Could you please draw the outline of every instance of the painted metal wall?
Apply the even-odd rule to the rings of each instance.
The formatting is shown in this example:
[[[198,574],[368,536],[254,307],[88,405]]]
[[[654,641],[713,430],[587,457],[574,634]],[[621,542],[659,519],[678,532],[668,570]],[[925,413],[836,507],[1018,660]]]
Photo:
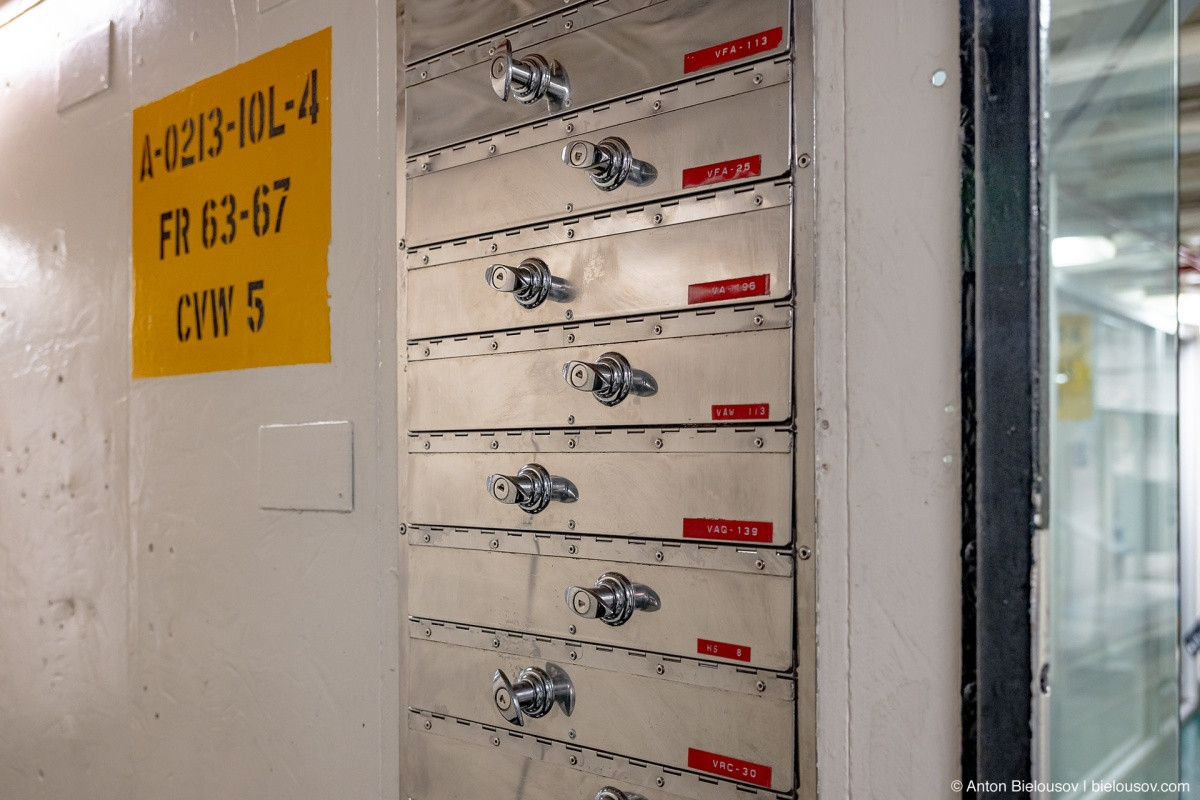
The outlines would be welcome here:
[[[46,0],[0,30],[0,469],[0,798],[393,797],[398,790],[394,285],[394,4],[262,0],[78,3]],[[332,363],[136,381],[130,380],[130,110],[328,25],[333,29],[332,235],[328,252]],[[354,511],[343,513],[265,510],[258,505],[260,425],[346,419],[353,424]],[[114,22],[109,89],[59,112],[59,50],[82,32],[108,19]],[[304,441],[299,451],[336,477],[336,470]]]

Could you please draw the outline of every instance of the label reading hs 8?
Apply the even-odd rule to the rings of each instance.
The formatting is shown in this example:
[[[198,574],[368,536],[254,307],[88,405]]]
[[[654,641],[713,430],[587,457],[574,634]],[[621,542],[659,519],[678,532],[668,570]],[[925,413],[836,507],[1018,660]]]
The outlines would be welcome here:
[[[330,111],[331,30],[326,28],[134,110],[132,147],[133,377],[139,378],[278,365],[329,362],[330,346],[327,255],[330,237]]]

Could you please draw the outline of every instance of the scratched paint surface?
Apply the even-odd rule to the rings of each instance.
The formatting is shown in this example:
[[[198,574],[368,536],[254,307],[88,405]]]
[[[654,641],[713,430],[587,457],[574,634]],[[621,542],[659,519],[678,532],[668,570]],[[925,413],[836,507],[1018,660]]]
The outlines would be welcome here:
[[[46,0],[0,29],[0,799],[173,800],[398,796],[398,652],[395,442],[395,217],[388,193],[394,190],[394,5],[287,0],[260,14],[255,0],[99,0],[89,3]],[[327,281],[330,363],[131,380],[131,134],[133,109],[326,27],[332,31],[332,92],[347,120],[332,125]],[[354,423],[356,511],[339,515],[260,510],[255,499],[258,425],[346,418]],[[110,18],[114,23],[111,88],[61,113],[56,111],[57,54],[63,41]]]

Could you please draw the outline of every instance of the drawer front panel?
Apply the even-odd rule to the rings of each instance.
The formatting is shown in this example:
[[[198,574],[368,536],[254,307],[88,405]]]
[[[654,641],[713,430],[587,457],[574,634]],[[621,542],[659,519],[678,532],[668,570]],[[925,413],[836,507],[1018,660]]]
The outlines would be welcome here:
[[[547,664],[515,659],[506,654],[410,638],[409,700],[412,707],[631,757],[713,774],[724,765],[728,770],[720,776],[779,791],[794,787],[795,722],[792,702],[762,696],[717,690],[568,663],[554,665],[566,673],[573,687],[574,707],[570,716],[557,704],[542,718],[526,717],[522,727],[505,721],[492,696],[492,674],[500,668],[512,682],[525,667],[547,668]]]
[[[465,800],[469,798],[488,798],[492,800],[563,800],[567,798],[590,800],[604,787],[612,787],[627,795],[638,795],[648,800],[683,800],[682,796],[575,769],[546,761],[527,758],[491,747],[462,742],[432,734],[419,734],[408,737],[406,783],[408,795],[413,800]]]
[[[766,423],[790,419],[791,380],[790,375],[791,330],[782,329],[474,356],[411,362],[408,371],[409,430],[416,431],[443,430],[480,430],[588,426],[630,426],[745,422]],[[563,377],[564,364],[574,361],[596,364],[605,353],[617,353],[652,378],[657,387],[653,395],[637,396],[633,391],[617,405],[607,406],[587,392],[573,388]]]
[[[790,294],[791,207],[782,207],[577,241],[412,270],[408,272],[409,337],[421,338],[585,320],[624,315],[652,313],[693,306],[785,298]],[[486,282],[485,273],[490,265],[518,266],[527,259],[540,259],[553,277],[562,281],[566,293],[560,297],[549,295],[533,308],[524,308],[511,293],[498,291]]]
[[[536,54],[549,63],[558,62],[567,73],[570,107],[551,107],[547,99],[528,104],[501,100],[491,86],[492,58],[440,76],[413,83],[407,89],[408,155],[414,155],[442,146],[529,123],[562,111],[573,111],[747,61],[785,52],[789,44],[788,3],[782,0],[664,0],[638,10],[513,51],[514,61]],[[420,70],[409,70],[409,80],[419,79]]]
[[[525,454],[459,453],[419,453],[411,455],[408,506],[412,524],[452,527],[492,528],[655,539],[682,539],[781,547],[791,542],[792,468],[790,453],[531,453]],[[573,502],[551,502],[539,513],[527,513],[518,506],[499,502],[488,493],[487,480],[491,474],[513,475],[530,462],[572,482],[578,499]]]
[[[463,44],[486,37],[496,32],[565,8],[563,0],[404,0],[405,27],[404,58],[407,64]]]
[[[408,242],[414,246],[431,243],[619,206],[653,201],[705,186],[721,187],[780,176],[788,172],[790,145],[790,85],[781,84],[536,146],[438,170],[439,155],[421,161],[426,170],[408,181]],[[608,192],[595,187],[585,170],[572,168],[563,162],[564,145],[580,139],[597,144],[607,137],[619,137],[628,144],[633,157],[653,165],[658,177],[639,186],[628,180]]]
[[[415,547],[410,552],[409,610],[412,615],[452,622],[536,633],[643,650],[783,671],[791,669],[792,610],[790,577],[652,566],[498,552],[457,550],[441,547]],[[657,608],[633,611],[625,623],[612,626],[593,616],[580,616],[570,609],[567,593],[569,586],[594,590],[599,577],[610,572],[650,590],[657,599]]]

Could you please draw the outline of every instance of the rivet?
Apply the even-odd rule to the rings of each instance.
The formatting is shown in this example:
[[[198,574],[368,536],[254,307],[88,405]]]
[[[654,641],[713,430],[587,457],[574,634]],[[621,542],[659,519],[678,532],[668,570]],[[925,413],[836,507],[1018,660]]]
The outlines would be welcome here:
[[[424,534],[423,538],[423,542],[428,544],[431,540],[431,535],[429,534]]]
[[[493,439],[490,443],[490,448],[494,450],[499,448],[498,447],[498,441]]]
[[[660,788],[665,787],[665,779],[659,776],[656,780],[656,785]]]
[[[493,549],[498,549],[499,545],[498,539],[491,539],[489,545]]]
[[[811,163],[811,156],[806,153],[800,155],[797,160],[797,165],[801,168],[807,168]]]
[[[766,683],[760,680],[756,682],[756,688],[758,692],[764,692],[766,688]]]
[[[576,730],[573,729],[569,730],[568,735],[570,739],[575,739],[576,737]]]
[[[490,349],[494,351],[498,349],[498,342],[494,340],[490,343]]]
[[[571,212],[573,209],[573,204],[569,203],[565,204],[564,208],[566,212]]]
[[[762,83],[763,79],[763,74],[756,73],[753,77],[753,83],[757,85]]]
[[[576,440],[574,439],[570,439],[567,441],[567,445],[569,449],[574,449],[576,446]]]
[[[500,641],[497,637],[492,640],[492,647],[495,648],[499,648],[500,646]]]
[[[424,449],[428,450],[431,448],[431,444],[429,441],[425,441],[423,445]]]
[[[765,567],[765,561],[761,559],[757,559],[754,564],[755,568],[762,571]]]
[[[498,249],[498,245],[496,243],[492,243],[489,248],[489,252],[495,253]]]
[[[662,664],[656,665],[656,672],[659,676],[665,674],[665,668]]]
[[[420,78],[425,80],[428,76],[428,72],[424,70],[420,72]]]
[[[566,231],[566,235],[568,239],[574,238],[575,234],[575,233],[573,229],[569,229]]]
[[[761,326],[764,321],[764,317],[761,315],[755,315],[752,321],[755,326]]]
[[[655,551],[654,557],[656,561],[661,562],[664,560],[664,555],[662,551]]]
[[[760,206],[763,204],[763,200],[762,196],[756,195],[754,197],[754,203],[756,206]]]
[[[571,30],[573,27],[573,22],[569,20],[564,23],[564,29],[567,30]]]
[[[655,225],[662,223],[663,219],[662,214],[657,213],[653,216],[652,220]]]
[[[575,418],[573,415],[569,415],[567,419],[568,424],[574,424],[575,420]]]
[[[573,319],[573,311],[569,309],[565,311],[565,317],[568,321],[569,320]]]
[[[423,172],[428,172],[430,168],[430,166],[428,162],[422,163],[421,170]]]
[[[497,737],[492,737],[491,742],[494,746],[499,746],[500,744],[500,739]]]
[[[655,325],[652,330],[655,335],[661,335],[663,331],[662,325]]]
[[[432,727],[432,722],[428,720],[426,720],[424,724],[424,728],[429,731]]]
[[[578,549],[576,545],[572,544],[568,546],[568,550],[569,554],[576,554]]]
[[[398,242],[398,248],[402,250],[405,249],[406,244],[406,240],[402,238]]]
[[[424,264],[428,264],[430,260],[429,256],[427,255],[423,255],[422,258],[422,263]]]
[[[497,151],[496,145],[492,144],[490,146],[489,144],[488,152],[491,154],[495,154]]]
[[[496,48],[491,46],[488,50],[488,55],[494,55],[495,53]]]
[[[565,126],[565,131],[569,134],[574,131],[574,127],[573,123],[567,123]]]
[[[807,560],[811,558],[812,552],[810,548],[806,546],[799,547],[798,556],[803,560]]]
[[[663,446],[663,440],[660,438],[655,438],[653,442],[655,448],[660,450]]]
[[[577,632],[577,627],[573,624],[568,627],[568,629],[569,633],[573,635]]]
[[[574,343],[575,339],[575,334],[571,333],[568,333],[566,339],[568,344]]]
[[[577,660],[578,656],[577,652],[575,651],[570,651],[568,655],[570,660]]]
[[[662,105],[661,101],[655,100],[652,105],[652,109],[655,111],[659,111],[661,109]]]
[[[764,444],[764,440],[760,437],[755,438],[753,443],[756,448],[761,448]]]
[[[576,524],[574,520],[568,520],[567,527],[572,530],[576,527]]]
[[[407,528],[406,524],[400,522],[399,527],[399,531],[400,535],[405,535]]]
[[[569,763],[573,766],[578,764],[578,759],[576,756],[572,755],[569,759]]]
[[[424,636],[429,637],[431,637],[431,629],[427,628],[425,629],[424,630]]]

